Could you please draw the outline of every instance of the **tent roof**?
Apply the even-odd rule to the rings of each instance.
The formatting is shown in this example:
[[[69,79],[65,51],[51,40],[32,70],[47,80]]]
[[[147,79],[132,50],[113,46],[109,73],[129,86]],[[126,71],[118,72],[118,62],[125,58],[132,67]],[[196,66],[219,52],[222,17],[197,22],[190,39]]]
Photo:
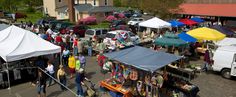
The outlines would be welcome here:
[[[194,21],[189,19],[180,19],[179,21],[187,25],[191,25],[189,26],[194,25],[198,23]]]
[[[189,19],[199,23],[206,22],[202,19],[197,17],[192,17],[194,18]]]
[[[167,22],[156,17],[150,19],[145,21],[144,21],[140,23],[139,22],[139,26],[141,26],[151,28],[166,28],[171,27],[171,24]]]
[[[175,20],[172,20],[168,22],[171,23],[172,28],[173,27],[178,27],[186,25],[185,24],[181,22]]]
[[[210,27],[224,34],[229,35],[233,35],[235,33],[233,31],[225,27],[217,25],[212,26]]]
[[[224,38],[224,39],[216,43],[216,45],[221,46],[227,46],[236,45],[236,38]]]
[[[5,29],[10,26],[5,24],[0,24],[0,31]]]
[[[163,52],[157,52],[150,49],[138,46],[134,46],[120,51],[103,54],[107,57],[113,60],[115,60],[126,64],[146,71],[150,71],[153,72],[175,61],[180,59],[182,57],[171,54],[170,54]]]
[[[197,39],[187,34],[185,33],[187,32],[180,32],[182,33],[178,34],[178,37],[183,40],[187,42],[196,42],[197,40]]]
[[[0,52],[1,50],[0,55],[6,62],[9,62],[27,58],[37,56],[50,54],[57,53],[61,51],[61,48],[45,40],[44,40],[31,32],[27,30],[20,28],[16,26],[13,25],[5,29],[0,32]]]

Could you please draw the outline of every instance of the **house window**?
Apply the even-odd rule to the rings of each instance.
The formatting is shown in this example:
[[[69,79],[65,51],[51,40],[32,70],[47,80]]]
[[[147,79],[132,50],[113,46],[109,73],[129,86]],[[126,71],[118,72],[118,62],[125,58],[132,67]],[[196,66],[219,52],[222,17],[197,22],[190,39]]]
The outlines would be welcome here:
[[[105,5],[109,4],[108,3],[107,4],[108,0],[105,0]]]
[[[85,4],[87,4],[87,0],[85,0]]]
[[[45,9],[45,13],[47,14],[48,13],[48,9],[46,7]]]
[[[61,2],[61,0],[58,0],[58,2]]]
[[[94,0],[94,5],[96,5],[96,0]]]

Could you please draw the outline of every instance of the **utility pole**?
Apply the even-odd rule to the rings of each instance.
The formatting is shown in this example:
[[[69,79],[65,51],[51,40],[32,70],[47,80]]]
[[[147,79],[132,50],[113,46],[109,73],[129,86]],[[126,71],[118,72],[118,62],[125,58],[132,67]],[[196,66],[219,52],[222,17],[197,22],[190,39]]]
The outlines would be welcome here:
[[[75,3],[74,5],[74,0],[68,0],[68,9],[70,22],[75,22],[75,11],[74,7]]]

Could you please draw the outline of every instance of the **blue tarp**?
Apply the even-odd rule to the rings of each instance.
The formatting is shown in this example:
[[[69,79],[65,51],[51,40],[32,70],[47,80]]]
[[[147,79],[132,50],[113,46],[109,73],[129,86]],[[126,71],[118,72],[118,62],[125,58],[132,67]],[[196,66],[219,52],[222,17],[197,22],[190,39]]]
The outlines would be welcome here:
[[[173,27],[180,27],[186,25],[183,23],[175,20],[172,20],[168,22],[172,24],[170,25]]]
[[[190,19],[192,20],[199,23],[205,22],[203,19],[196,17]]]
[[[217,25],[212,26],[209,28],[212,28],[226,35],[230,35],[229,36],[234,34],[235,33],[231,30],[225,27]]]
[[[128,65],[131,66],[147,71],[153,72],[175,61],[181,59],[181,58],[182,57],[171,54],[170,54],[163,52],[157,52],[150,49],[138,46],[134,46],[126,49],[115,52],[107,53],[103,55],[109,58],[109,59],[118,61]]]
[[[179,34],[178,33],[178,37],[183,40],[187,42],[196,42],[197,40],[197,39],[187,34],[185,33],[187,32],[183,32]]]

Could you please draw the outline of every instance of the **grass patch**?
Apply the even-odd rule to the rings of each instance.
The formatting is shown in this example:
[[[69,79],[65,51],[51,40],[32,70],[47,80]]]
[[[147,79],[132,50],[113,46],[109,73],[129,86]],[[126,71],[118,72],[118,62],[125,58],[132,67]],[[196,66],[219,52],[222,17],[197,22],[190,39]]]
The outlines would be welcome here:
[[[109,28],[109,24],[111,24],[107,22],[103,22],[95,25],[88,25],[89,27],[93,29],[94,28]]]
[[[43,13],[42,12],[38,12],[30,13],[25,12],[25,14],[28,16],[25,18],[17,19],[17,22],[24,21],[22,22],[27,22],[31,21],[32,23],[36,23],[38,19],[44,18],[43,17]]]

